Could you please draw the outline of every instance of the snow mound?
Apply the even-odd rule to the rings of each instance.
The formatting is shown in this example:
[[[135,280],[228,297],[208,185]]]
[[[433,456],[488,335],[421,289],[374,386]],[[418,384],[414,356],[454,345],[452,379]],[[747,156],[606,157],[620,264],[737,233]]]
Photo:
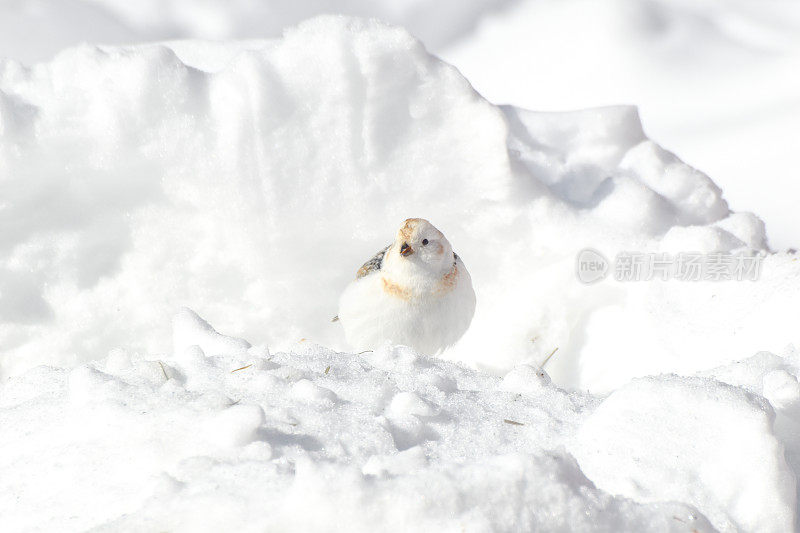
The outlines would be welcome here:
[[[767,221],[772,245],[777,249],[800,247],[794,207],[800,190],[796,176],[796,156],[800,149],[800,138],[795,134],[800,108],[800,6],[791,0],[774,0],[767,2],[712,0],[566,0],[562,1],[518,0],[505,9],[486,13],[469,37],[434,51],[461,71],[484,97],[492,101],[545,110],[559,110],[629,102],[638,105],[649,136],[712,176],[733,208],[753,210]]]
[[[588,245],[611,258],[621,250],[690,249],[765,252],[764,227],[756,217],[730,212],[713,181],[645,138],[634,107],[616,107],[565,113],[540,113],[494,106],[480,97],[454,68],[429,55],[406,31],[370,21],[325,16],[300,25],[279,40],[240,44],[190,42],[123,48],[80,47],[62,52],[52,62],[27,69],[14,61],[0,61],[0,263],[0,376],[12,375],[40,363],[67,364],[99,358],[120,345],[144,353],[162,353],[169,345],[168,316],[184,305],[198,310],[225,330],[277,349],[306,338],[333,348],[344,348],[339,324],[331,324],[339,294],[361,264],[390,240],[399,222],[410,216],[426,217],[443,230],[469,268],[479,301],[471,331],[447,356],[503,373],[520,363],[537,365],[558,348],[547,370],[558,384],[608,391],[635,376],[656,372],[706,370],[765,349],[777,353],[790,343],[800,344],[791,306],[798,296],[800,268],[796,255],[769,255],[760,281],[744,283],[620,283],[610,279],[589,287],[578,282],[573,269],[577,252]]]
[[[773,432],[774,412],[766,401],[741,389],[707,379],[664,376],[636,380],[611,394],[583,424],[571,449],[584,471],[602,489],[640,501],[684,501],[696,506],[722,531],[790,531],[794,528],[796,499],[794,477],[784,458],[784,447]]]
[[[565,448],[598,400],[582,393],[568,393],[544,381],[534,390],[507,392],[530,368],[520,368],[503,380],[444,361],[423,358],[402,347],[389,347],[367,354],[338,353],[304,341],[289,352],[231,350],[224,337],[186,309],[175,320],[176,347],[187,344],[180,353],[147,358],[118,349],[102,360],[72,368],[40,367],[6,381],[0,391],[0,503],[5,527],[12,530],[55,529],[63,530],[288,531],[488,531],[714,531],[713,527],[694,507],[680,503],[638,503],[597,489]],[[188,319],[198,325],[193,334],[185,326]],[[746,469],[755,479],[765,475]]]

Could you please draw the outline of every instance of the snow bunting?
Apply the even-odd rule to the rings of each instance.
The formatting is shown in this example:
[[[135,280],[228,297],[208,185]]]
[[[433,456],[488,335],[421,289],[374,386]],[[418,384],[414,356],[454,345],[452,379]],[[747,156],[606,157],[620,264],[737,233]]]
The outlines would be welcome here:
[[[381,250],[358,270],[356,278],[345,290],[340,299],[338,319],[342,322],[348,343],[356,350],[372,349],[384,342],[409,346],[422,353],[433,355],[453,344],[465,333],[473,317],[476,301],[470,275],[444,235],[428,221],[420,218],[411,218],[406,220],[398,231],[394,243]]]

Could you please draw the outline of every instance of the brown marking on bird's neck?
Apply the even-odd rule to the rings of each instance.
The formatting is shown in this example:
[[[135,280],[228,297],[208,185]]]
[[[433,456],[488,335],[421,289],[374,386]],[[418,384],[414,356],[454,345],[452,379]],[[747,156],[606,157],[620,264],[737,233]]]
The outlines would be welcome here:
[[[391,296],[404,300],[411,300],[411,292],[409,289],[402,287],[396,283],[388,280],[384,277],[382,277],[382,287],[384,292]]]
[[[458,271],[457,264],[454,262],[453,266],[449,272],[443,276],[434,292],[438,294],[443,294],[452,291],[455,287],[458,277]]]

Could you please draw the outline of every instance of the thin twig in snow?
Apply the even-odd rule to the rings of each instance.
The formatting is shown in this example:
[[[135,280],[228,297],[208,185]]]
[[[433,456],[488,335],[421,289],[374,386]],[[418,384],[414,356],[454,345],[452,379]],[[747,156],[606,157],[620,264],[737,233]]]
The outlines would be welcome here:
[[[540,368],[544,368],[544,367],[553,355],[557,352],[559,348],[557,346],[546,358],[540,365]]]
[[[162,372],[164,376],[167,381],[170,379],[168,375],[162,362],[159,360],[158,362],[161,368]]]

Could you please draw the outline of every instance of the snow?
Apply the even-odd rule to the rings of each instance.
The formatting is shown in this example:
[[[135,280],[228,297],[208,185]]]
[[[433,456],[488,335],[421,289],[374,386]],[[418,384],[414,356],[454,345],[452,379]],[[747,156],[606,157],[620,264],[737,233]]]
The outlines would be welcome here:
[[[78,45],[34,66],[0,59],[0,426],[0,514],[11,530],[292,530],[783,531],[795,529],[800,448],[799,330],[800,262],[796,253],[769,251],[767,227],[757,215],[730,210],[719,184],[646,136],[635,107],[613,106],[566,112],[537,112],[490,103],[455,68],[430,54],[404,29],[360,19],[321,17],[302,23],[277,40],[181,41],[123,46]],[[353,354],[333,317],[341,292],[363,262],[389,243],[402,219],[425,216],[443,231],[471,273],[479,307],[464,339],[437,359],[397,345]],[[762,258],[760,277],[753,281],[578,281],[574,261],[585,247],[612,259],[619,253],[745,253]]]
[[[794,0],[606,0],[598,1],[576,0],[318,0],[301,2],[236,0],[5,0],[0,7],[0,55],[30,63],[49,59],[65,47],[82,43],[129,44],[147,41],[186,38],[222,40],[279,37],[285,27],[315,15],[336,13],[373,17],[408,28],[434,52],[459,68],[483,95],[492,101],[543,110],[562,110],[635,102],[643,114],[649,135],[716,179],[735,209],[757,212],[769,224],[771,245],[777,249],[800,248],[795,232],[794,201],[798,193],[794,159],[800,148],[800,138],[796,134],[799,113],[800,9]],[[789,190],[790,194],[775,194],[775,190]]]
[[[768,0],[764,2],[703,0],[520,0],[481,18],[470,36],[436,50],[444,59],[458,67],[482,95],[491,101],[540,110],[560,110],[624,103],[637,103],[649,136],[711,176],[725,191],[728,200],[735,209],[757,212],[767,223],[771,245],[777,249],[798,248],[794,202],[800,193],[795,162],[800,149],[800,137],[796,134],[800,113],[800,5],[790,0]]]
[[[714,182],[645,138],[634,108],[616,107],[566,113],[542,113],[495,107],[475,93],[455,69],[429,55],[407,32],[373,23],[324,18],[301,25],[283,38],[229,51],[224,44],[204,43],[210,62],[231,61],[209,72],[188,66],[166,45],[98,49],[86,46],[64,51],[52,62],[28,69],[8,60],[0,70],[4,146],[1,191],[7,207],[0,213],[4,233],[0,290],[11,296],[0,301],[0,338],[5,346],[0,374],[10,376],[40,363],[63,364],[96,358],[119,346],[144,353],[163,352],[170,336],[167,318],[183,305],[193,308],[227,331],[279,349],[304,337],[333,348],[346,349],[339,324],[331,324],[340,294],[364,260],[390,241],[399,222],[410,216],[426,216],[445,233],[471,273],[479,303],[471,330],[447,356],[502,373],[519,363],[539,363],[557,347],[549,372],[558,384],[603,391],[650,372],[699,371],[764,350],[777,352],[799,339],[791,307],[797,296],[798,263],[792,255],[771,255],[756,283],[603,283],[585,287],[574,276],[574,257],[588,245],[611,257],[622,250],[764,251],[764,227],[756,217],[730,213]],[[664,339],[650,358],[638,357],[653,336]],[[668,185],[658,181],[658,169],[670,177]],[[709,319],[720,328],[697,328]]]
[[[581,393],[569,394],[549,384],[527,392],[508,392],[508,381],[417,354],[404,347],[386,347],[369,354],[341,354],[304,341],[291,352],[251,355],[243,342],[209,331],[209,325],[184,310],[176,323],[176,344],[197,342],[178,353],[154,360],[119,350],[101,360],[69,369],[43,366],[5,382],[0,392],[0,424],[13,430],[0,433],[0,507],[8,530],[59,529],[215,531],[221,528],[248,531],[279,530],[423,531],[438,530],[658,530],[663,531],[714,530],[696,508],[678,503],[639,504],[596,488],[564,447],[597,400]],[[206,352],[199,345],[217,347]]]
[[[689,502],[705,513],[718,528],[733,531],[790,531],[794,524],[795,480],[785,461],[783,447],[773,432],[774,411],[764,399],[750,394],[737,387],[726,386],[709,379],[667,376],[635,380],[612,393],[582,425],[572,450],[585,473],[602,489],[643,501],[678,501]]]

